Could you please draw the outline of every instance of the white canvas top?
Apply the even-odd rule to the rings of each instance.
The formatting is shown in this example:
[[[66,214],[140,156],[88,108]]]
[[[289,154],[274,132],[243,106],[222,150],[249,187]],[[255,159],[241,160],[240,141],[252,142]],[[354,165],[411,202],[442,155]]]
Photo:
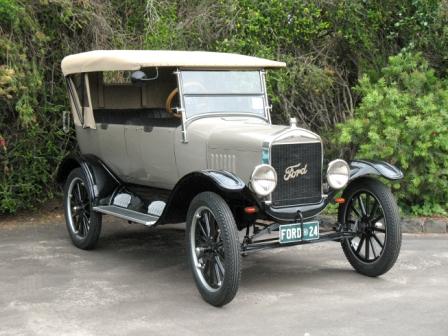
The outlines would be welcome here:
[[[229,53],[224,53],[197,51],[177,51],[155,50],[97,50],[67,56],[62,61],[61,66],[64,76],[75,73],[94,72],[120,70],[138,70],[145,67],[168,67],[216,69],[236,68],[241,69],[281,68],[287,65],[283,62],[279,62],[261,58]]]

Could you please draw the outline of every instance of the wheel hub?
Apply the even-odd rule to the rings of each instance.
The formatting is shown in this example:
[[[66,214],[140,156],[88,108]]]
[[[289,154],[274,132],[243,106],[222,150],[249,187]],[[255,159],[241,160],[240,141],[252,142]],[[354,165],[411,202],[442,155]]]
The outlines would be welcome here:
[[[385,246],[386,233],[384,226],[380,220],[384,218],[384,213],[378,199],[371,193],[364,190],[355,194],[354,194],[348,204],[348,211],[345,215],[346,221],[354,224],[353,231],[356,231],[356,239],[351,239],[351,248],[356,257],[362,260],[362,262],[373,262],[380,256]]]
[[[85,211],[84,206],[80,205],[75,205],[73,208],[73,212],[77,215],[81,215],[85,213]]]
[[[369,233],[373,231],[374,227],[374,225],[370,218],[366,216],[364,216],[359,220],[358,225],[358,232],[361,233]]]

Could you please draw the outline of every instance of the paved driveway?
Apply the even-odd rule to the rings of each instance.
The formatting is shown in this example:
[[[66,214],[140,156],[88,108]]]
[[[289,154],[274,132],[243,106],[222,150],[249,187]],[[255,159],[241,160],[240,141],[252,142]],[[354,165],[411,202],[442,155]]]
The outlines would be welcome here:
[[[432,236],[405,236],[401,255],[395,267],[383,277],[374,279],[361,276],[354,272],[346,261],[339,244],[327,243],[260,252],[243,259],[243,276],[238,295],[232,303],[220,309],[208,305],[200,298],[185,262],[185,247],[182,228],[168,227],[154,230],[118,221],[111,221],[105,224],[98,248],[89,252],[76,249],[69,241],[61,217],[45,223],[9,225],[0,222],[0,335],[260,335],[448,335],[448,235]]]

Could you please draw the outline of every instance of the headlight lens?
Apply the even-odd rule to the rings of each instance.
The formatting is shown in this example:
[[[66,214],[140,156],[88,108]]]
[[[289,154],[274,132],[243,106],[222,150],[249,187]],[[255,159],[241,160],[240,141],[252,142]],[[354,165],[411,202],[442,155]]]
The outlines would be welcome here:
[[[331,161],[328,166],[327,173],[327,181],[331,188],[336,189],[340,189],[347,185],[349,180],[350,172],[350,168],[347,162],[338,158],[337,160]]]
[[[277,183],[277,175],[275,170],[272,166],[265,164],[261,164],[263,165],[256,166],[252,174],[250,182],[250,187],[257,195],[262,196],[266,196],[270,194],[275,188]]]

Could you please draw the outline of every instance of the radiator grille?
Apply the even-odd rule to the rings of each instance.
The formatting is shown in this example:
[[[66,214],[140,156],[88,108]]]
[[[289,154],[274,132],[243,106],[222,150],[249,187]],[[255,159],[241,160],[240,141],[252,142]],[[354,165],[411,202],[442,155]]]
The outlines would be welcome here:
[[[318,203],[322,197],[321,185],[322,181],[322,152],[321,143],[307,143],[305,144],[274,144],[271,148],[271,164],[276,169],[278,176],[278,183],[276,188],[272,194],[272,206],[287,206],[299,204]]]

